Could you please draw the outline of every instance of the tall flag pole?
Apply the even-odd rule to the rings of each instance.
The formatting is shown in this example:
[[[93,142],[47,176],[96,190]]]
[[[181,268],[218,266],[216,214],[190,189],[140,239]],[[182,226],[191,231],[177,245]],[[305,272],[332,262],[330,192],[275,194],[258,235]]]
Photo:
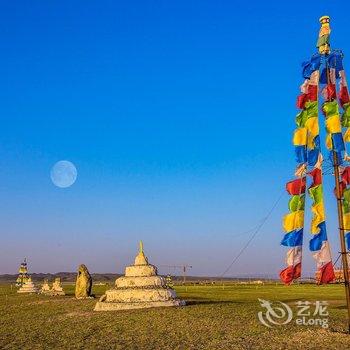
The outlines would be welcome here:
[[[350,230],[350,222],[349,218],[350,212],[349,199],[349,190],[347,186],[349,182],[349,167],[342,167],[344,160],[348,162],[344,141],[348,141],[349,127],[348,113],[349,101],[349,94],[342,62],[343,54],[340,50],[331,50],[329,37],[331,31],[329,23],[330,19],[327,15],[320,18],[321,27],[317,44],[320,55],[324,55],[326,84],[323,88],[322,93],[324,100],[322,108],[324,114],[326,118],[327,143],[327,147],[331,152],[331,159],[333,164],[335,180],[335,193],[337,201],[338,223],[342,262],[348,317],[348,331],[350,334],[350,299],[349,276],[348,260],[347,256],[345,232]],[[337,99],[337,79],[340,79],[338,98],[340,105],[344,112],[340,119],[339,107]],[[343,135],[342,127],[347,128]],[[347,232],[347,239],[349,239],[349,232]]]
[[[303,235],[306,183],[306,174],[311,178],[312,182],[307,191],[312,201],[311,208],[312,213],[311,228],[312,237],[309,243],[309,247],[316,261],[319,278],[318,283],[330,283],[335,277],[327,234],[323,193],[322,165],[323,159],[321,151],[319,132],[319,94],[323,76],[323,56],[330,51],[329,38],[330,31],[329,21],[320,29],[320,37],[317,44],[320,52],[312,56],[310,60],[302,64],[302,72],[304,81],[300,88],[301,92],[297,99],[297,106],[300,111],[296,117],[297,127],[294,132],[293,141],[295,148],[297,167],[295,173],[297,179],[287,183],[287,192],[292,196],[289,202],[290,213],[283,218],[283,226],[285,233],[281,245],[289,247],[286,261],[287,267],[280,272],[280,278],[285,284],[289,284],[301,277],[301,270]],[[299,205],[291,205],[298,201]]]
[[[281,280],[288,285],[301,276],[301,268],[306,184],[306,175],[310,176],[312,182],[308,189],[308,193],[312,201],[311,208],[312,213],[311,228],[312,237],[309,243],[309,247],[317,264],[319,284],[332,282],[335,278],[326,228],[323,195],[322,166],[323,158],[321,152],[319,132],[319,94],[323,101],[321,109],[325,118],[326,136],[326,146],[330,153],[329,158],[332,163],[335,179],[335,193],[337,201],[338,222],[343,272],[348,314],[348,326],[350,334],[350,294],[348,257],[350,248],[350,166],[345,165],[350,159],[346,151],[345,142],[350,142],[350,100],[348,87],[342,61],[344,56],[341,50],[332,50],[330,44],[330,19],[327,15],[320,18],[321,26],[317,43],[318,53],[313,55],[310,60],[303,63],[302,68],[302,73],[305,80],[301,87],[301,93],[297,99],[297,107],[301,110],[296,117],[297,128],[294,133],[293,141],[298,165],[295,173],[296,179],[287,183],[287,192],[292,196],[289,202],[289,213],[283,218],[283,227],[286,232],[281,244],[288,247],[287,258],[287,267],[280,272]]]
[[[324,89],[324,97],[325,101],[322,108],[326,118],[326,127],[327,131],[331,136],[328,143],[331,151],[335,180],[335,192],[337,203],[338,221],[343,273],[348,315],[348,331],[350,334],[350,296],[349,279],[348,254],[346,248],[346,239],[349,247],[349,232],[345,235],[345,231],[350,231],[350,222],[349,217],[350,213],[349,200],[349,195],[350,189],[346,189],[349,182],[349,167],[341,167],[343,160],[349,160],[345,151],[345,158],[341,152],[345,150],[344,140],[349,142],[349,110],[349,94],[346,81],[345,72],[342,65],[343,53],[339,50],[331,51],[329,40],[330,30],[328,15],[320,18],[321,27],[317,46],[320,53],[326,56],[326,70],[327,84]],[[337,100],[337,79],[340,79],[338,98],[340,105],[344,112],[341,119],[340,117],[339,108]],[[347,128],[344,135],[341,127]]]

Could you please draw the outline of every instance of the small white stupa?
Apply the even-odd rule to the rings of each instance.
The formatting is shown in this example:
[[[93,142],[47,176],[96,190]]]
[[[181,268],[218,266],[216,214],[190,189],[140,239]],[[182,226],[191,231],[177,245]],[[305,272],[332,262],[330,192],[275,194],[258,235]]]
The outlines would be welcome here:
[[[28,277],[28,280],[21,286],[17,292],[18,293],[38,293],[38,289],[37,288],[32,281],[31,277]]]
[[[175,291],[166,285],[166,280],[162,277],[157,275],[157,268],[149,263],[147,258],[144,254],[142,241],[141,240],[139,254],[136,256],[134,264],[125,268],[125,276],[118,278],[115,282],[115,287],[106,291],[106,292],[98,301],[94,309],[96,311],[108,311],[143,308],[170,306],[185,306],[185,301],[177,299]]]
[[[49,294],[50,292],[50,287],[47,279],[44,279],[44,282],[41,288],[40,293],[43,294]]]
[[[64,293],[61,283],[60,277],[56,277],[54,283],[53,281],[52,287],[50,291],[50,295],[54,296],[61,295],[65,295],[65,291]]]

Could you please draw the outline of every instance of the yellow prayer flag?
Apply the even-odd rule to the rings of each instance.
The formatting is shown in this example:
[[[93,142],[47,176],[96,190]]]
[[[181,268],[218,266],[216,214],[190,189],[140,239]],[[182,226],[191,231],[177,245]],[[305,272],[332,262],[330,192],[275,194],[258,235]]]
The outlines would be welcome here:
[[[304,213],[303,209],[298,211],[292,212],[284,216],[283,221],[283,227],[285,231],[286,232],[290,232],[296,229],[302,228],[304,224]]]
[[[294,131],[293,142],[293,143],[295,146],[306,145],[307,141],[307,128],[305,127],[301,127],[303,128],[298,128]]]
[[[345,213],[347,214],[343,214],[343,227],[345,231],[346,232],[350,231],[350,213]]]
[[[347,128],[344,134],[343,138],[345,142],[350,142],[350,128]]]
[[[326,127],[328,132],[332,134],[335,133],[340,133],[341,131],[341,126],[340,119],[339,115],[336,114],[331,116],[326,119]]]
[[[326,139],[326,146],[328,150],[332,150],[332,139],[330,134],[327,134]]]
[[[313,150],[315,148],[314,137],[313,138],[310,134],[309,137],[307,139],[307,149],[309,150]]]
[[[313,138],[318,135],[319,135],[319,129],[318,118],[316,117],[312,117],[308,119],[307,119],[305,123],[305,126],[309,132],[313,137]]]
[[[312,234],[316,234],[319,233],[319,228],[317,227],[321,222],[325,221],[324,205],[323,202],[321,202],[311,207],[313,214],[311,225],[311,232]]]

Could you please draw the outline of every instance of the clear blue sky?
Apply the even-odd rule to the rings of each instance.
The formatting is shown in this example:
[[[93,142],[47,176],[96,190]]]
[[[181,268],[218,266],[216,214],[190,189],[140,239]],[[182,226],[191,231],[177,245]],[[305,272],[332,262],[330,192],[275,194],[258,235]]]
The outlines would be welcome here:
[[[285,182],[292,178],[295,165],[291,139],[296,111],[295,102],[301,82],[300,63],[314,53],[321,15],[331,15],[332,45],[350,55],[348,1],[117,1],[2,1],[0,5],[0,122],[0,228],[1,232],[0,273],[15,273],[22,258],[28,257],[31,272],[71,271],[84,262],[92,272],[120,272],[133,260],[139,239],[143,239],[150,261],[158,265],[188,263],[193,265],[192,275],[217,275],[222,273],[249,237],[244,232],[256,226],[266,214],[283,190]],[[285,249],[278,245],[282,237],[281,218],[287,210],[287,193],[262,230],[228,275],[275,274],[284,264]],[[60,159],[72,160],[78,170],[78,180],[66,190],[55,187],[50,180],[50,168]],[[337,237],[333,199],[328,192],[326,199],[330,243],[337,252]],[[305,270],[314,271],[310,252],[305,248]],[[350,58],[345,57],[345,66],[350,68]],[[306,231],[306,244],[311,235]]]

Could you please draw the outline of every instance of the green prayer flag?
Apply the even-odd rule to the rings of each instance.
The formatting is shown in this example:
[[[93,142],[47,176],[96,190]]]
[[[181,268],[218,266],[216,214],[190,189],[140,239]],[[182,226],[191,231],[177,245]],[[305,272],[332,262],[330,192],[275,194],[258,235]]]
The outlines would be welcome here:
[[[324,103],[322,107],[323,111],[324,111],[327,117],[335,115],[339,115],[339,110],[337,100],[333,100],[335,101],[329,101]]]
[[[300,210],[304,210],[305,202],[305,198],[304,194],[300,194],[302,195],[293,195],[289,201],[289,202],[288,206],[290,211],[293,212]]]
[[[344,111],[341,118],[341,123],[343,127],[350,127],[350,103],[345,103],[343,107]]]
[[[305,108],[307,116],[307,118],[316,117],[317,117],[318,113],[318,102],[316,101],[307,101],[305,104]]]
[[[319,185],[314,187],[309,188],[309,191],[308,189],[311,198],[313,199],[314,205],[319,203],[322,202],[322,184]]]
[[[297,114],[296,119],[295,121],[298,126],[301,127],[305,127],[306,120],[308,119],[307,111],[306,110],[302,110],[301,112]]]
[[[343,210],[344,214],[349,213],[350,211],[350,188],[348,188],[343,191]]]

